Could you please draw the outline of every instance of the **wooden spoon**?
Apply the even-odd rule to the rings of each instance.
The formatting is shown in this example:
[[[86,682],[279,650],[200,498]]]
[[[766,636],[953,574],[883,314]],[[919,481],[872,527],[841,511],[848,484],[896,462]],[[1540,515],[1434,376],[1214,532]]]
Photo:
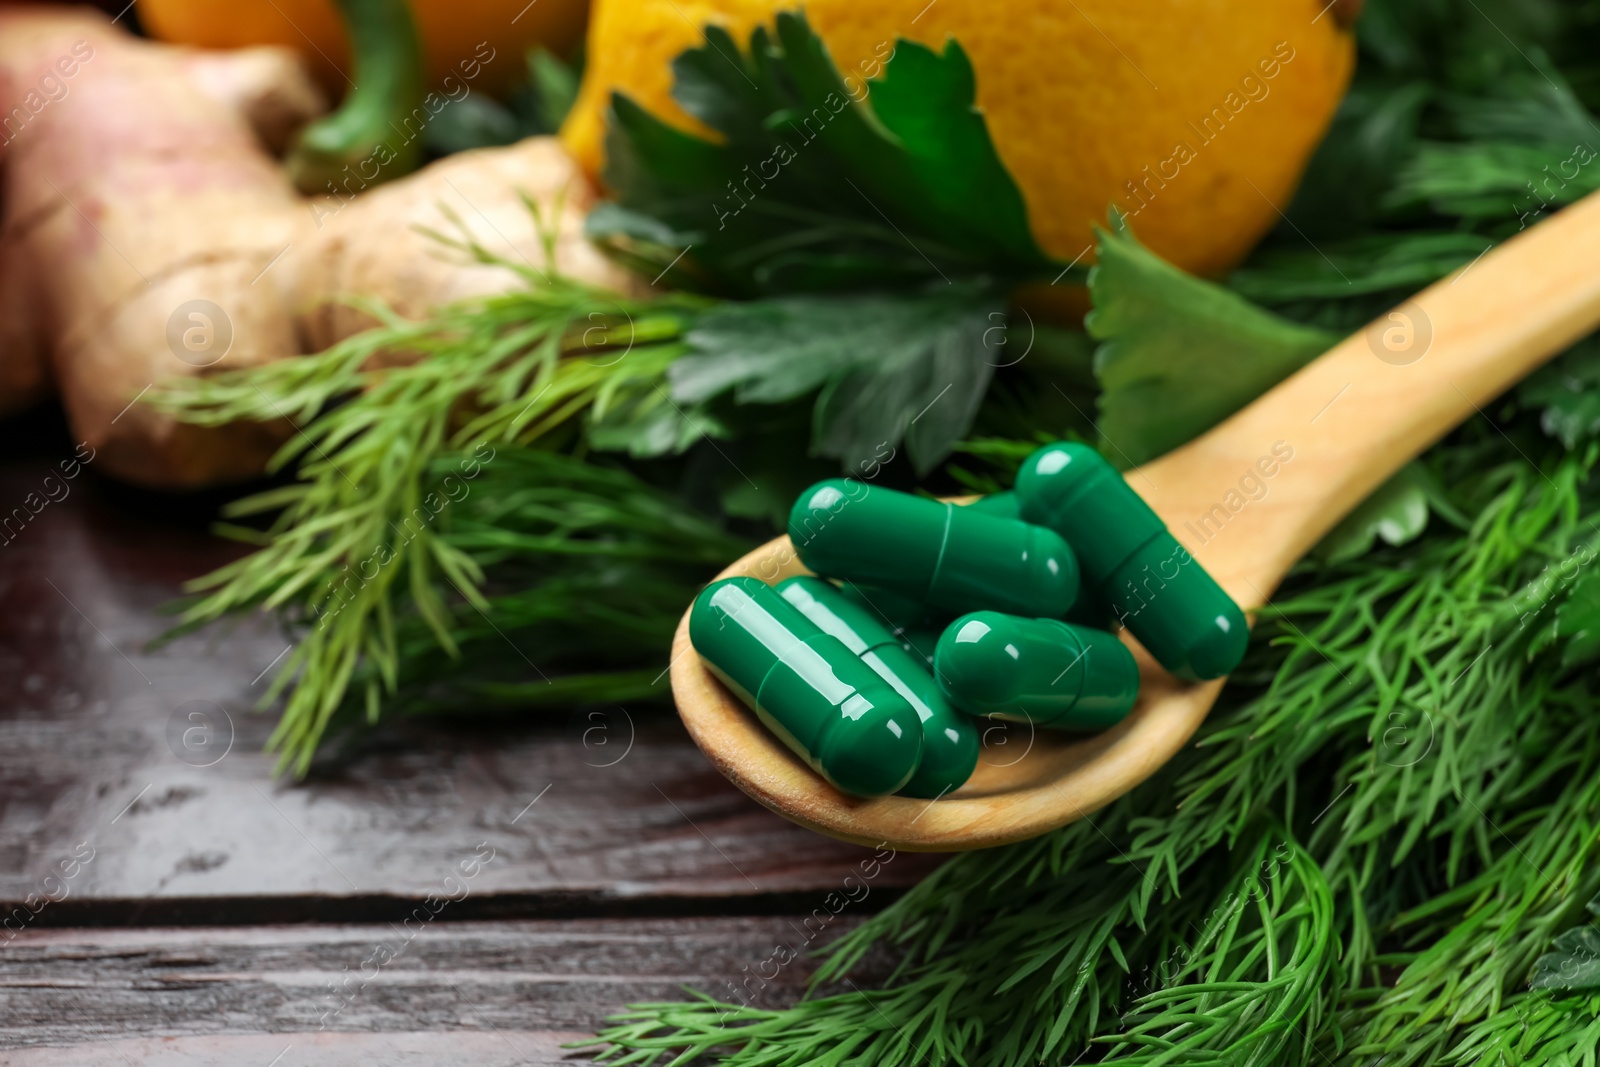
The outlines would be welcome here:
[[[1342,518],[1398,469],[1532,370],[1600,325],[1600,196],[1594,194],[1498,247],[1347,339],[1204,436],[1126,475],[1130,483],[1165,520],[1173,534],[1247,611],[1261,607],[1293,564]],[[1188,741],[1218,696],[1224,680],[1190,686],[1162,670],[1123,632],[1142,664],[1139,704],[1124,722],[1103,734],[1086,737],[996,723],[988,727],[979,766],[966,786],[937,801],[898,797],[864,800],[840,794],[795,757],[707,670],[689,642],[687,613],[675,636],[671,672],[677,707],[692,736],[717,768],[750,796],[795,822],[843,840],[915,851],[951,851],[989,847],[1033,837],[1092,813],[1148,777]],[[784,536],[735,561],[719,577],[750,574],[769,582],[806,572]]]

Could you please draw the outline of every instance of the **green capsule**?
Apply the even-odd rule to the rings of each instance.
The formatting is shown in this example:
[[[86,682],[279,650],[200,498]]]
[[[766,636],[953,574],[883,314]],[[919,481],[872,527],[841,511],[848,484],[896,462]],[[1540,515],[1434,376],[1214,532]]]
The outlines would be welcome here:
[[[1065,621],[1081,627],[1107,631],[1115,630],[1119,624],[1117,613],[1105,599],[1099,595],[1093,587],[1086,583],[1080,589],[1079,596],[1065,616]]]
[[[1065,542],[1053,531],[978,511],[844,479],[823,481],[802,493],[791,512],[788,531],[802,561],[817,574],[883,587],[950,614],[988,608],[1028,615],[1061,616],[1069,609],[1078,591],[1077,564]]]
[[[1066,620],[1077,625],[1103,630],[1111,630],[1116,624],[1116,614],[1104,600],[1080,578],[1080,588],[1076,599],[1065,615]],[[1021,503],[1015,491],[1003,491],[979,497],[966,506],[991,514],[1013,519],[1022,519]],[[932,648],[930,644],[929,654],[931,660]],[[937,632],[934,636],[935,643],[938,636]]]
[[[841,594],[854,603],[870,611],[876,620],[896,634],[925,625],[930,621],[930,614],[927,608],[919,602],[895,592],[878,587],[862,586],[856,583],[844,582],[840,587]]]
[[[788,747],[844,793],[866,797],[890,794],[903,787],[918,769],[922,753],[922,720],[910,702],[837,639],[825,633],[770,587],[754,577],[736,577],[712,583],[694,600],[689,629],[692,644],[710,667]]]
[[[870,610],[898,641],[903,649],[914,656],[931,673],[936,645],[944,627],[952,617],[949,613],[931,612],[914,600],[877,587],[864,587],[847,581],[839,588],[842,595]]]
[[[939,640],[935,658],[936,675],[941,688],[953,703],[970,713],[1060,729],[1100,731],[1118,723],[1134,705],[1138,688],[1138,667],[1130,651],[1113,635],[1051,619],[1032,619],[986,611],[963,616],[949,626]]]
[[[1002,492],[981,496],[965,506],[996,516],[1017,520],[1022,518],[1020,503],[1014,491],[1002,491]]]
[[[937,644],[944,628],[917,627],[904,630],[898,635],[902,648],[922,662],[927,670],[932,671]]]
[[[1070,442],[1043,447],[1031,455],[1018,474],[1017,491],[1025,520],[1050,527],[1071,544],[1082,565],[1086,585],[1112,606],[1118,618],[1167,671],[1189,680],[1208,680],[1226,675],[1238,665],[1248,642],[1247,624],[1241,609],[1170,534],[1160,519],[1109,463],[1090,447]]]
[[[956,789],[970,777],[979,756],[980,740],[975,721],[950,706],[921,659],[908,652],[871,611],[824,579],[808,576],[790,578],[777,585],[779,594],[826,633],[834,636],[891,685],[916,711],[922,723],[923,744],[920,768],[899,792],[912,797],[936,798]]]

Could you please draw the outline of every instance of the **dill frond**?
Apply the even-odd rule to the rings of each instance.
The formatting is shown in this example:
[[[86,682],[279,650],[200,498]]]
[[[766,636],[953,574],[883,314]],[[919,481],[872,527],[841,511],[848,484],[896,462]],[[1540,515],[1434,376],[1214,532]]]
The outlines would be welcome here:
[[[262,700],[264,706],[286,694],[282,717],[269,743],[284,767],[302,775],[359,668],[369,668],[368,705],[375,710],[379,689],[394,690],[400,664],[396,627],[400,602],[415,610],[447,653],[455,654],[453,593],[477,612],[488,610],[480,550],[495,558],[483,534],[454,544],[433,519],[451,508],[454,494],[515,449],[574,438],[583,419],[600,419],[621,406],[637,410],[668,402],[662,384],[666,368],[682,351],[681,335],[705,302],[689,297],[636,301],[557,275],[544,276],[523,267],[526,287],[445,307],[421,322],[401,319],[375,303],[362,304],[380,323],[318,354],[207,378],[185,379],[162,386],[151,401],[187,421],[205,425],[288,420],[296,429],[271,462],[273,471],[297,464],[296,482],[234,503],[224,513],[231,519],[276,512],[259,550],[190,584],[202,596],[182,611],[179,628],[195,627],[244,609],[285,610],[306,629]],[[446,453],[458,454],[457,470],[440,470],[436,461]],[[477,246],[460,246],[479,258],[493,258]]]

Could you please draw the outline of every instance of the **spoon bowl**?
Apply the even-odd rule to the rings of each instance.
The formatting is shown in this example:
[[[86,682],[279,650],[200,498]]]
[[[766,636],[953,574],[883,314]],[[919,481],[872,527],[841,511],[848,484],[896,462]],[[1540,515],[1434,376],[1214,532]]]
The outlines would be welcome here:
[[[1222,681],[1187,686],[1165,672],[1129,638],[1142,671],[1138,706],[1116,727],[1095,735],[1077,735],[995,720],[979,721],[983,746],[976,769],[965,785],[936,801],[898,796],[864,799],[842,794],[809,768],[780,741],[708,670],[689,642],[687,613],[675,633],[671,674],[675,699],[692,737],[719,770],[747,794],[791,820],[828,835],[868,845],[889,844],[904,851],[941,851],[987,847],[1025,839],[1097,809],[1126,790],[1119,783],[1142,781],[1170,757],[1196,729],[1222,686]],[[717,577],[756,576],[770,583],[807,573],[786,537],[780,537],[734,562]]]
[[[1398,469],[1533,369],[1600,325],[1600,272],[1588,263],[1600,242],[1600,194],[1594,194],[1494,249],[1348,338],[1208,433],[1125,476],[1177,538],[1248,614],[1261,610],[1288,570],[1332,527]],[[689,642],[687,612],[673,640],[671,675],[676,706],[691,735],[718,770],[750,796],[787,818],[835,838],[911,851],[952,851],[991,847],[1036,836],[1090,814],[1145,780],[1187,743],[1221,692],[1225,679],[1189,685],[1162,670],[1125,630],[1122,635],[1141,665],[1138,704],[1122,723],[1098,735],[1078,735],[983,719],[983,751],[968,783],[936,801],[894,796],[863,800],[840,793],[798,759],[708,670]],[[717,577],[750,575],[771,583],[806,572],[787,537],[779,537],[733,563]]]

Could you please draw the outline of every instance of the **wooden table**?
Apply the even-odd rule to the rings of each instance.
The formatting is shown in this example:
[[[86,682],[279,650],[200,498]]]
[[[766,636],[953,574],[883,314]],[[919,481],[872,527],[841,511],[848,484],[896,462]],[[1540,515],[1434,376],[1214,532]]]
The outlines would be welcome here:
[[[133,492],[81,474],[63,495],[44,480],[71,445],[47,415],[0,427],[0,744],[0,898],[12,917],[0,934],[0,1064],[254,1064],[276,1067],[346,1064],[539,1064],[563,1061],[562,1043],[588,1034],[626,1002],[680,998],[684,984],[723,995],[782,944],[801,949],[836,936],[925,874],[938,859],[901,853],[871,871],[874,852],[815,836],[758,807],[712,772],[669,711],[604,708],[474,723],[412,720],[383,729],[301,785],[278,780],[261,749],[274,718],[252,708],[289,639],[265,616],[195,634],[152,652],[144,646],[168,625],[157,613],[186,579],[207,571],[237,550],[203,532],[214,502]],[[796,996],[808,971],[794,963],[760,992],[773,1005]],[[45,506],[6,527],[2,522],[35,493]],[[853,875],[851,901],[834,913],[828,903]]]

